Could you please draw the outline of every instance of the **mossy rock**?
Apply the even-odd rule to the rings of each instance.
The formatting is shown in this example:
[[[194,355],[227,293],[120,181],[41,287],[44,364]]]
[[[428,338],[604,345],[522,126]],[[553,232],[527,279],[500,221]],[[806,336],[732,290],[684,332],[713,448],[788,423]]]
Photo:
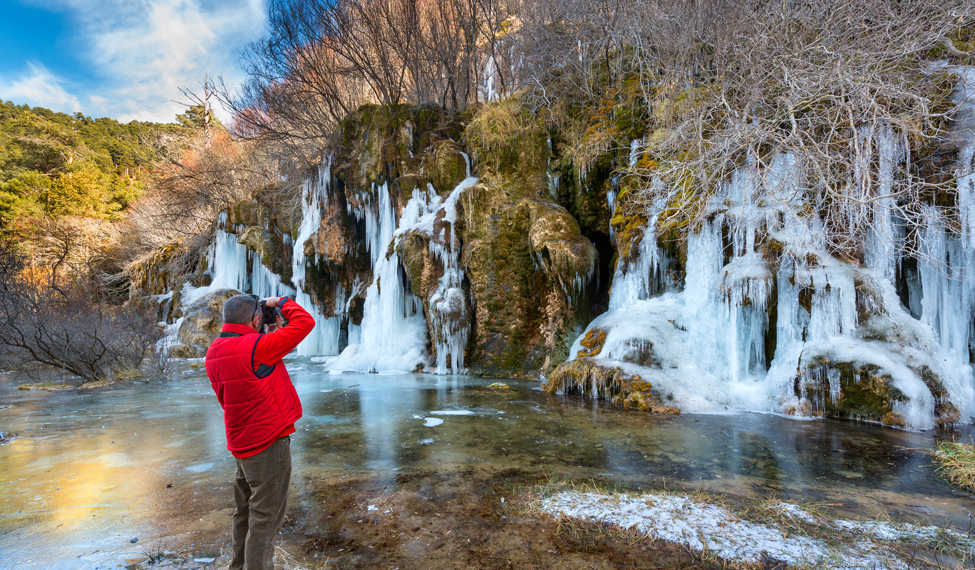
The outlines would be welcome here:
[[[476,163],[478,176],[492,183],[507,182],[516,197],[539,197],[547,192],[547,171],[551,153],[548,132],[541,123],[520,106],[520,102],[515,98],[507,98],[479,108],[464,133],[464,140]]]
[[[642,242],[645,237],[648,220],[644,214],[632,214],[628,215],[621,212],[612,217],[611,224],[615,236],[617,256],[617,267],[627,267],[638,259],[640,255]]]
[[[607,331],[594,327],[587,331],[580,343],[584,350],[579,350],[575,356],[577,358],[597,356],[601,352],[607,336]]]
[[[543,389],[552,393],[563,394],[577,394],[585,397],[605,399],[625,406],[655,413],[680,414],[679,408],[666,403],[659,392],[639,375],[630,375],[618,367],[606,366],[591,358],[583,357],[563,363],[553,372]]]
[[[438,141],[433,147],[432,158],[427,166],[427,170],[430,174],[431,181],[436,191],[443,196],[447,195],[467,177],[467,162],[459,144],[451,140]]]
[[[164,294],[178,286],[185,277],[182,273],[172,270],[173,263],[184,251],[185,245],[183,239],[178,239],[156,250],[146,260],[133,264],[129,269],[129,297],[132,299],[146,295],[157,295]]]
[[[808,415],[817,415],[840,419],[862,419],[876,422],[894,427],[905,427],[905,422],[893,409],[894,404],[908,401],[907,396],[894,386],[892,378],[875,365],[859,365],[848,362],[830,362],[819,360],[806,369],[812,371],[819,367],[820,373],[796,377],[794,389],[797,397],[804,398],[810,407]],[[827,379],[827,370],[839,371],[840,396],[838,400],[833,399]],[[809,380],[814,377],[823,378],[822,383]]]
[[[952,429],[961,419],[960,412],[956,406],[948,400],[949,395],[940,378],[926,365],[917,370],[920,378],[928,388],[932,395],[934,400],[934,407],[933,411],[935,419],[935,425],[940,428],[945,429]]]
[[[261,221],[261,205],[254,201],[239,201],[232,206],[228,211],[228,222],[235,225],[256,226],[260,225]]]
[[[461,264],[470,282],[474,310],[474,345],[470,363],[475,373],[502,374],[539,369],[545,357],[541,336],[549,294],[556,285],[550,283],[546,273],[537,270],[531,251],[528,236],[532,221],[531,210],[526,207],[513,207],[503,187],[479,184],[469,190],[472,225],[467,231],[463,245]]]
[[[396,251],[400,257],[401,263],[410,281],[413,293],[425,299],[436,290],[442,273],[442,263],[434,259],[429,249],[430,237],[417,232],[409,232],[394,244]]]
[[[399,177],[410,172],[417,173],[421,170],[421,156],[433,142],[443,136],[438,127],[446,120],[442,110],[426,105],[376,105],[368,104],[362,106],[340,123],[341,146],[334,173],[348,185],[359,191],[367,191],[369,186],[395,182]]]
[[[595,272],[598,256],[596,249],[590,240],[583,236],[575,219],[561,206],[536,202],[529,202],[533,218],[529,231],[529,241],[532,252],[545,270],[554,273],[568,294],[578,281],[587,283]]]
[[[577,327],[586,325],[590,317],[588,291],[573,294],[575,278],[581,276],[587,278],[593,274],[596,256],[595,247],[578,231],[578,226],[565,209],[553,204],[524,199],[513,204],[509,186],[482,183],[471,188],[464,200],[466,219],[470,226],[465,228],[461,264],[469,280],[475,321],[471,365],[475,373],[506,374],[522,371],[549,370],[566,358]]]
[[[237,241],[255,253],[259,256],[263,255],[266,249],[266,243],[269,237],[263,228],[256,226],[250,226],[238,235]]]

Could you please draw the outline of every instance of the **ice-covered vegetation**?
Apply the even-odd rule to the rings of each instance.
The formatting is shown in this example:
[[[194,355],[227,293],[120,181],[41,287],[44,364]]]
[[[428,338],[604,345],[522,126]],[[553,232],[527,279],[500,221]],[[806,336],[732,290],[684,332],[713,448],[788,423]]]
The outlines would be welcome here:
[[[777,503],[764,506],[766,523],[745,519],[723,507],[690,497],[663,493],[650,493],[638,496],[595,492],[563,491],[540,501],[538,509],[555,517],[568,517],[617,526],[644,535],[680,544],[696,552],[706,552],[730,563],[759,564],[766,566],[782,564],[797,568],[871,569],[876,568],[907,569],[931,556],[936,560],[943,557],[967,563],[975,544],[969,536],[953,529],[875,521],[833,520],[815,515],[792,503]]]

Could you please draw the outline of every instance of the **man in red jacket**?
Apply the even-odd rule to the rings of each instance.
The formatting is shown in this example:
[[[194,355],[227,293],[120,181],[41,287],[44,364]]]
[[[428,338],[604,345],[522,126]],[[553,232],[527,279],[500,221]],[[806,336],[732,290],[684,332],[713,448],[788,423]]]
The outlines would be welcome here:
[[[208,349],[205,361],[207,375],[223,409],[228,448],[235,458],[237,468],[234,486],[235,509],[232,526],[233,554],[230,570],[272,570],[275,539],[284,521],[291,476],[290,435],[295,432],[294,424],[302,415],[301,404],[282,359],[310,333],[315,324],[311,315],[287,297],[263,299],[268,308],[279,307],[288,324],[282,328],[280,315],[276,323],[268,323],[266,335],[261,307],[256,296],[236,295],[224,303],[222,331]]]

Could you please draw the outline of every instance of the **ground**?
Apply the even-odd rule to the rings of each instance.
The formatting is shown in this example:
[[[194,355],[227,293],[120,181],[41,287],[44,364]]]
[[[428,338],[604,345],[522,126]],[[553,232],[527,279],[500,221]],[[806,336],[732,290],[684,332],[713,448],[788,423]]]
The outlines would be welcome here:
[[[698,569],[723,568],[720,562],[711,561],[678,545],[641,536],[615,527],[552,517],[532,510],[536,489],[547,484],[547,478],[537,473],[474,468],[455,473],[429,472],[395,475],[389,479],[371,476],[347,476],[325,481],[294,481],[300,497],[292,501],[276,558],[287,570],[390,569],[511,569],[524,568],[581,569]],[[199,569],[224,568],[228,562],[229,514],[225,512],[228,531],[213,530],[208,537],[198,533],[194,540],[195,553],[173,554],[181,548],[172,543],[167,554],[154,564],[143,562],[132,566],[133,570],[160,568]],[[200,562],[200,545],[210,538],[223,553],[212,562]]]

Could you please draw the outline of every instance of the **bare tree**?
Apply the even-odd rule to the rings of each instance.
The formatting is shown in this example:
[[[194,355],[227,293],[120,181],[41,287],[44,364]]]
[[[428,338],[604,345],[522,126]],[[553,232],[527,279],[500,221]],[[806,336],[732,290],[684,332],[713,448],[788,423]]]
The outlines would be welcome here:
[[[50,241],[59,243],[61,247],[49,249],[54,256],[49,266],[30,265],[20,245],[10,238],[0,239],[0,348],[8,360],[23,359],[50,366],[81,377],[87,381],[103,379],[115,372],[139,368],[159,335],[151,316],[132,307],[114,306],[103,302],[104,290],[93,273],[77,270],[72,259],[76,252],[79,233],[70,228],[63,228],[60,232],[49,234]]]
[[[931,63],[938,54],[968,60],[946,37],[975,21],[975,7],[969,2],[924,0],[799,2],[728,0],[571,0],[528,3],[523,13],[528,67],[525,80],[534,86],[527,101],[536,108],[553,107],[565,96],[594,100],[614,81],[638,72],[650,119],[638,167],[626,170],[636,191],[621,205],[639,211],[664,203],[658,222],[660,229],[695,226],[711,211],[704,205],[745,165],[761,180],[754,201],[792,206],[797,220],[814,213],[823,219],[822,237],[832,250],[859,257],[869,236],[882,232],[891,216],[915,227],[936,195],[952,194],[953,173],[932,173],[929,157],[945,136],[953,108],[948,98],[954,81],[949,70]],[[788,155],[802,174],[785,189],[776,183],[774,161]]]
[[[270,36],[251,45],[243,57],[251,78],[238,95],[223,87],[220,96],[235,115],[235,133],[245,136],[283,142],[287,157],[305,166],[318,160],[319,149],[329,141],[338,123],[362,104],[432,103],[456,112],[477,101],[485,63],[490,58],[497,71],[512,57],[503,50],[501,36],[510,30],[511,6],[500,0],[315,0],[307,2],[273,1],[270,6]],[[515,84],[510,73],[495,72],[506,90]]]

